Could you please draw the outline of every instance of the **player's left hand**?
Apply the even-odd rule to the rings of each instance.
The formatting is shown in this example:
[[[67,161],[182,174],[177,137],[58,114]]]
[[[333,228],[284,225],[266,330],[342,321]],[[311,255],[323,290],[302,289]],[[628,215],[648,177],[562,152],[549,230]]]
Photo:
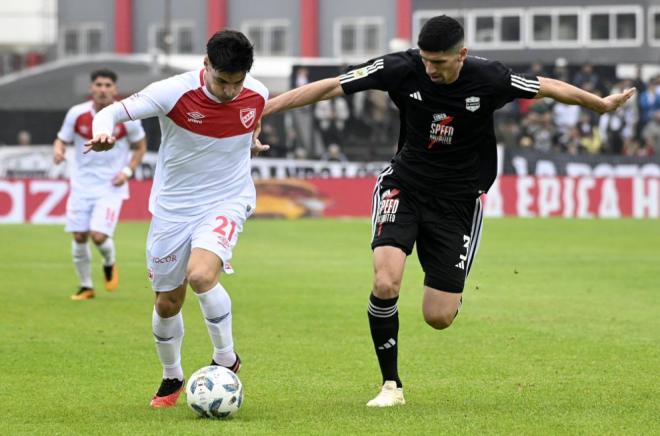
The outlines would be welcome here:
[[[251,152],[251,157],[256,157],[260,154],[269,150],[270,146],[266,144],[262,144],[257,138],[253,138],[253,143],[250,150]]]
[[[116,174],[112,181],[112,184],[117,187],[121,186],[128,181],[129,178],[124,172],[120,171],[120,172]]]
[[[614,111],[625,104],[636,92],[636,88],[633,87],[625,90],[621,93],[613,94],[608,96],[603,99],[606,105],[603,113],[608,112]]]
[[[259,141],[258,137],[261,131],[261,120],[260,118],[252,135],[251,158],[258,157],[260,153],[268,151],[271,147],[269,145],[263,144]]]

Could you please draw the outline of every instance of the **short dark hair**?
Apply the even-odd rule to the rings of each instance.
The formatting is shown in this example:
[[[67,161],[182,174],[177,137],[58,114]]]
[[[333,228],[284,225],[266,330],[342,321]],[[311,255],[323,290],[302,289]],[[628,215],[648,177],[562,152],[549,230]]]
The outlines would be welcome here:
[[[254,58],[254,51],[253,46],[244,34],[238,31],[230,30],[222,30],[214,34],[207,42],[207,55],[211,65],[215,70],[233,73],[250,71]]]
[[[464,31],[462,25],[456,20],[445,15],[430,18],[424,25],[421,30],[418,39],[418,47],[424,51],[435,52],[445,51],[452,48],[464,40]]]
[[[117,81],[117,75],[114,71],[107,68],[100,68],[102,69],[97,69],[91,72],[90,77],[92,82],[94,82],[98,77],[102,77],[109,78],[114,83],[118,82]]]

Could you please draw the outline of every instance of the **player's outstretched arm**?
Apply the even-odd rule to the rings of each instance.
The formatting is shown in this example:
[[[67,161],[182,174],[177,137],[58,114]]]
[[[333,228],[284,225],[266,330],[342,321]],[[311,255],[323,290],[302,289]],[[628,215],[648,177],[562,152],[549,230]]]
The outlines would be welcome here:
[[[109,150],[114,146],[116,139],[112,133],[116,124],[126,121],[130,119],[127,114],[121,103],[116,102],[103,109],[95,115],[92,125],[93,135],[92,139],[86,142],[84,152],[85,154],[91,151],[105,151]]]
[[[540,88],[536,98],[550,97],[555,100],[566,104],[579,105],[599,113],[604,113],[613,111],[619,108],[634,95],[636,88],[627,89],[620,93],[613,94],[606,97],[600,97],[562,81],[543,77],[539,77]]]
[[[86,146],[84,153],[91,151],[106,151],[112,148],[116,140],[112,133],[116,125],[123,122],[157,116],[163,112],[158,100],[158,92],[168,88],[168,81],[161,81],[151,85],[140,93],[134,95],[122,101],[114,103],[106,107],[96,114],[92,124],[93,138],[85,144]],[[148,95],[155,89],[156,98],[153,98]]]
[[[328,99],[343,95],[344,93],[338,77],[316,81],[302,86],[286,92],[268,101],[263,112],[263,116],[267,116],[276,113],[295,108],[304,106]]]
[[[65,154],[66,156],[66,145],[63,141],[58,138],[56,138],[53,144],[53,160],[55,164],[59,164],[66,159]]]

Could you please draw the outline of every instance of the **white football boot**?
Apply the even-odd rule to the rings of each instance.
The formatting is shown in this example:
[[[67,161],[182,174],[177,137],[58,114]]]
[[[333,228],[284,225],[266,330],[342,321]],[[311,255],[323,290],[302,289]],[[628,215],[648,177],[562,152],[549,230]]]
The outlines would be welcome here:
[[[389,407],[399,405],[404,405],[405,401],[402,388],[398,388],[395,381],[385,381],[381,389],[380,393],[366,404],[369,407]]]

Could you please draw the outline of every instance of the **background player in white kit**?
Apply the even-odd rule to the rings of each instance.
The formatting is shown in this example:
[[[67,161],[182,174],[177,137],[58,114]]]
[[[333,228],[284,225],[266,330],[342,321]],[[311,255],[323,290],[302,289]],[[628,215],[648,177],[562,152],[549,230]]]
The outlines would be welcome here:
[[[70,297],[74,300],[86,300],[95,296],[91,274],[91,251],[87,241],[90,237],[103,257],[103,268],[106,290],[113,291],[117,288],[119,280],[113,236],[123,202],[129,195],[127,182],[141,161],[146,151],[145,133],[139,121],[128,121],[117,125],[112,132],[117,141],[113,150],[106,154],[83,156],[84,145],[92,136],[92,119],[97,112],[114,102],[117,92],[117,74],[108,68],[92,71],[90,90],[91,100],[74,106],[69,110],[53,144],[54,162],[58,164],[65,160],[66,144],[74,143],[75,158],[70,162],[70,193],[66,208],[66,231],[73,233],[72,252],[73,260],[80,282],[80,287],[77,293]],[[129,148],[134,150],[129,162]]]
[[[203,69],[182,74],[154,83],[135,95],[103,110],[94,119],[94,138],[88,142],[88,150],[101,151],[111,148],[115,142],[113,126],[125,120],[159,116],[162,138],[150,200],[149,209],[153,216],[147,240],[147,262],[152,286],[156,294],[152,325],[158,354],[163,367],[163,380],[150,405],[157,408],[174,406],[184,386],[184,378],[180,352],[184,329],[181,311],[188,282],[197,295],[214,348],[211,364],[224,366],[237,373],[240,368],[240,360],[233,347],[231,301],[229,295],[218,281],[219,271],[232,272],[229,261],[244,223],[255,207],[255,190],[250,171],[252,137],[268,97],[265,86],[248,74],[253,62],[253,46],[242,33],[227,30],[216,33],[209,39]]]

